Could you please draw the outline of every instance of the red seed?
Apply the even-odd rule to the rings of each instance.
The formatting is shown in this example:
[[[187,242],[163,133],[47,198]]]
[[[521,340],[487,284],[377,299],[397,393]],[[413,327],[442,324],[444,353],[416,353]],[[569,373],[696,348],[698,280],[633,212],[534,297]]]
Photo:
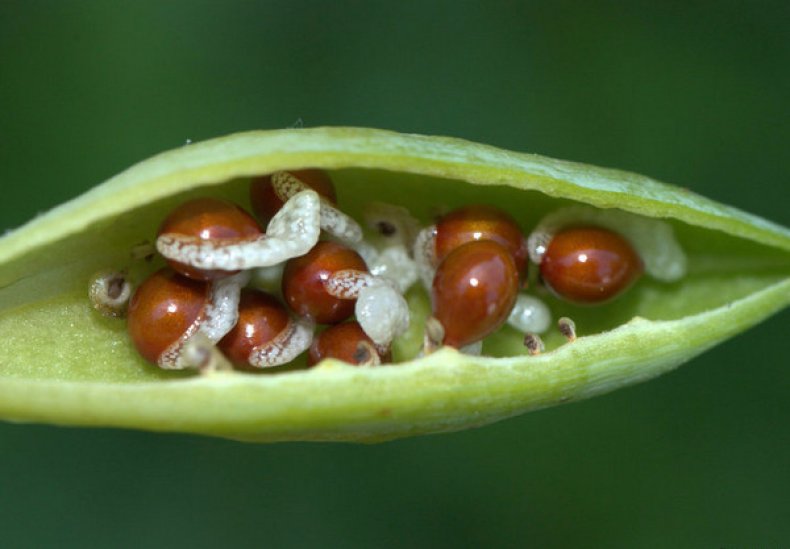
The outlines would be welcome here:
[[[518,272],[512,256],[506,248],[492,241],[486,240],[463,244],[448,254],[437,269],[432,290],[433,314],[443,325],[445,332],[444,344],[458,348],[480,340],[498,329],[506,320],[515,303],[519,286]]]
[[[271,183],[271,174],[253,179],[250,185],[250,198],[253,210],[263,223],[267,225],[270,220],[282,207],[284,203],[277,196]],[[333,204],[336,204],[336,195],[334,186],[331,179],[325,171],[317,169],[306,169],[302,170],[292,170],[288,172],[310,187],[323,197]]]
[[[306,255],[289,260],[284,269],[282,281],[283,295],[288,306],[298,315],[310,318],[318,323],[333,324],[343,321],[353,313],[355,301],[336,298],[327,293],[324,287],[324,281],[337,271],[351,269],[367,272],[367,267],[363,259],[354,250],[333,242],[321,241]]]
[[[436,245],[437,262],[441,262],[451,251],[463,244],[474,241],[491,240],[507,248],[513,257],[519,274],[523,280],[526,276],[528,252],[527,241],[515,220],[507,213],[497,207],[486,205],[469,205],[457,209],[442,217],[437,224]]]
[[[569,301],[582,304],[593,304],[605,302],[618,296],[633,284],[641,275],[644,269],[642,260],[628,241],[617,233],[599,227],[576,227],[562,230],[553,236],[540,263],[540,274],[546,285],[557,295]]]
[[[130,301],[128,311],[128,330],[132,340],[139,353],[149,362],[156,363],[163,352],[182,337],[191,326],[202,319],[204,308],[208,302],[210,290],[209,284],[182,277],[166,267],[151,275],[135,292]]]
[[[255,238],[263,234],[255,218],[233,203],[213,198],[199,198],[184,203],[170,213],[161,226],[157,235],[172,233],[201,238],[205,240],[227,239],[236,241]],[[168,260],[169,265],[181,274],[197,280],[213,280],[234,274],[239,271],[211,270],[199,269],[176,261]]]
[[[248,359],[253,349],[268,343],[285,329],[290,319],[285,306],[270,294],[255,289],[242,289],[239,306],[239,318],[235,327],[217,344],[221,351],[236,365],[245,366],[249,364]]]
[[[352,321],[333,326],[320,333],[313,341],[308,353],[308,365],[312,366],[326,358],[335,358],[351,364],[371,363],[372,353],[378,354],[375,344],[364,332],[359,323]],[[384,357],[377,356],[381,362],[391,361],[391,356],[388,352]]]

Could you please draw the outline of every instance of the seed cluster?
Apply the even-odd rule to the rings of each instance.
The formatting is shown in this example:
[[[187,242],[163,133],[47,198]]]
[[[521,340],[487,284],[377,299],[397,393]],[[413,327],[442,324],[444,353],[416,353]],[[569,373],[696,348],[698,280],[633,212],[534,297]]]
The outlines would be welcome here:
[[[231,202],[208,198],[187,201],[169,214],[159,229],[155,247],[170,265],[154,273],[137,288],[128,303],[127,324],[132,343],[146,360],[168,369],[217,367],[231,362],[238,369],[258,369],[287,364],[307,350],[309,366],[331,357],[353,364],[377,365],[391,361],[391,344],[411,323],[404,293],[419,279],[431,295],[432,317],[426,321],[424,353],[430,353],[444,344],[469,353],[480,353],[482,340],[506,323],[523,332],[526,351],[537,355],[544,349],[539,335],[551,326],[551,311],[539,298],[526,292],[530,258],[537,267],[540,282],[559,298],[573,303],[593,305],[606,302],[625,292],[645,271],[644,255],[652,253],[602,223],[570,218],[554,213],[527,237],[514,218],[494,206],[473,204],[449,212],[424,229],[404,208],[374,203],[365,213],[366,224],[374,233],[373,241],[364,241],[362,227],[339,208],[333,182],[324,170],[308,169],[273,174],[251,180],[250,197],[255,217]],[[120,273],[103,272],[91,283],[90,298],[97,310],[109,316],[122,316],[130,290]],[[558,327],[570,342],[577,337],[573,321],[563,316]]]

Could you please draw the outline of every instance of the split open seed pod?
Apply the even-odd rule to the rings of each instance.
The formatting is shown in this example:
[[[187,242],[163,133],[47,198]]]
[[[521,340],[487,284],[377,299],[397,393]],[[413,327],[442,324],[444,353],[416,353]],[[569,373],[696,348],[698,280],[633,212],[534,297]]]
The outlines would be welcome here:
[[[455,139],[406,135],[372,129],[318,128],[243,133],[178,148],[140,163],[80,197],[58,207],[0,239],[0,417],[11,420],[187,432],[258,441],[297,440],[374,441],[478,426],[531,410],[600,394],[662,374],[790,304],[790,230],[687,191],[629,173],[507,151]],[[508,211],[527,233],[552,213],[570,206],[586,205],[605,210],[616,209],[668,222],[687,259],[686,274],[672,283],[644,277],[621,298],[597,307],[581,307],[543,296],[556,318],[569,317],[575,322],[577,339],[570,343],[556,330],[543,336],[546,352],[532,357],[523,344],[525,335],[505,326],[485,341],[482,356],[465,355],[449,347],[417,359],[430,306],[423,288],[415,287],[406,295],[412,310],[412,326],[393,346],[394,366],[354,366],[328,359],[310,370],[291,369],[260,374],[226,371],[198,375],[160,370],[144,361],[134,350],[123,320],[98,315],[87,297],[91,276],[103,269],[125,269],[134,284],[162,262],[129,259],[142,243],[151,241],[167,212],[187,198],[214,195],[248,206],[247,186],[250,177],[302,167],[327,169],[336,183],[340,207],[358,220],[372,201],[404,206],[427,226],[442,210],[473,203],[493,204]]]

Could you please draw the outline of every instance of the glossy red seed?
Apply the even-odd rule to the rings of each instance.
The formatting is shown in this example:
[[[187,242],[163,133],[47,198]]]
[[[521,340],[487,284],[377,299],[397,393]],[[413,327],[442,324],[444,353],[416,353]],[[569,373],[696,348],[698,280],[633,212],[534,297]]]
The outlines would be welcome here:
[[[262,291],[251,289],[244,289],[241,293],[239,308],[239,318],[235,327],[217,344],[221,351],[236,365],[245,366],[249,364],[248,359],[253,349],[269,342],[285,329],[289,321],[289,316],[284,305],[273,296]]]
[[[134,293],[129,304],[127,325],[130,336],[139,353],[149,362],[156,363],[163,351],[179,339],[202,315],[209,298],[210,284],[189,279],[165,268],[151,275]]]
[[[238,206],[230,202],[212,198],[200,198],[185,202],[170,213],[159,228],[158,235],[172,233],[196,237],[207,240],[219,239],[240,240],[256,238],[262,234],[259,224],[253,217]],[[197,280],[213,280],[234,274],[238,271],[210,270],[199,269],[171,260],[167,261],[173,269],[184,275]]]
[[[316,323],[333,324],[343,321],[353,313],[355,301],[335,298],[326,292],[323,283],[334,273],[341,270],[351,269],[367,272],[367,268],[363,259],[354,250],[333,242],[321,241],[308,254],[289,260],[285,265],[282,281],[282,291],[287,304],[297,315],[312,318]]]
[[[313,341],[308,353],[308,365],[312,366],[326,358],[335,358],[351,364],[358,364],[370,361],[370,353],[378,353],[374,343],[365,333],[358,322],[352,321],[333,326],[320,333]],[[382,363],[391,361],[391,356],[388,352],[385,356],[379,357]]]
[[[250,185],[250,198],[253,210],[260,219],[262,223],[267,224],[283,205],[283,201],[278,198],[272,185],[271,174],[253,179]],[[325,171],[317,169],[305,169],[303,170],[292,170],[288,172],[310,187],[323,197],[333,204],[336,204],[336,195],[333,182]]]
[[[474,241],[460,246],[449,253],[437,269],[432,288],[433,315],[443,324],[445,332],[444,344],[458,348],[480,340],[498,329],[506,320],[515,303],[519,287],[519,277],[513,257],[506,248],[492,241]]]
[[[563,230],[554,235],[548,245],[540,265],[541,278],[548,287],[560,297],[572,302],[583,304],[592,304],[605,302],[619,295],[634,283],[643,274],[643,262],[630,243],[623,237],[614,232],[599,227],[575,227]]]
[[[526,276],[528,254],[527,241],[515,220],[506,212],[496,207],[488,205],[470,205],[456,209],[442,217],[436,225],[436,251],[437,261],[441,262],[451,251],[463,244],[474,241],[487,240],[492,240],[507,248],[513,256],[518,271],[523,280]]]

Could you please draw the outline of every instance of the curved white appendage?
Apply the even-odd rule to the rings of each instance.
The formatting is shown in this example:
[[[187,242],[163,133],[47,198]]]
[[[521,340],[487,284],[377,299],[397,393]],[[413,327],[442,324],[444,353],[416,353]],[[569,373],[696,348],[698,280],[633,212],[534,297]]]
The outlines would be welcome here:
[[[305,254],[316,244],[320,233],[319,221],[321,206],[319,197],[315,191],[307,190],[295,194],[272,219],[268,225],[266,234],[254,239],[212,239],[208,240],[197,237],[166,233],[159,236],[156,243],[157,250],[165,257],[200,269],[233,271],[274,265]]]
[[[375,277],[369,273],[354,269],[338,270],[322,282],[325,289],[330,295],[339,299],[350,300],[357,299],[361,290],[365,287],[374,283]]]
[[[187,340],[184,344],[178,360],[182,368],[196,368],[204,375],[222,371],[231,371],[233,368],[231,363],[227,359],[207,337],[201,333],[197,333]]]
[[[247,270],[231,276],[212,282],[209,301],[204,310],[203,318],[198,330],[203,334],[213,343],[219,342],[236,324],[238,320],[238,309],[241,289],[250,281],[250,274]]]
[[[170,345],[158,358],[157,364],[160,368],[170,370],[179,370],[198,367],[188,356],[183,353],[183,349],[187,343],[193,336],[207,341],[207,337],[199,333],[200,324],[202,320],[202,314],[189,326],[182,336]],[[206,342],[206,346],[213,346],[213,342]]]
[[[233,328],[238,320],[238,308],[241,288],[248,283],[251,275],[247,272],[241,272],[212,283],[208,300],[201,314],[178,340],[172,343],[160,356],[157,362],[162,369],[172,369],[203,368],[210,358],[212,364],[217,362],[217,358],[211,358],[213,346]]]
[[[363,330],[373,341],[378,347],[386,347],[392,342],[394,338],[404,333],[408,329],[410,319],[408,306],[403,296],[392,286],[383,279],[374,278],[375,284],[364,287],[360,292],[355,305],[355,313],[358,321]]]
[[[355,251],[360,254],[368,267],[369,272],[375,276],[385,278],[394,284],[401,293],[405,293],[418,279],[419,273],[416,262],[410,256],[405,246],[398,244],[387,246],[380,250],[367,242],[363,241],[354,246]]]
[[[247,361],[253,366],[259,368],[267,368],[286,364],[292,361],[299,355],[308,349],[312,343],[315,325],[309,320],[303,318],[299,319],[291,319],[285,328],[269,342],[252,350]]]
[[[508,324],[523,333],[531,333],[542,334],[548,330],[552,322],[551,312],[542,300],[527,294],[522,293],[517,296],[516,302],[507,320]]]
[[[587,224],[603,227],[621,235],[631,242],[644,263],[646,273],[654,278],[666,282],[676,281],[685,276],[687,269],[687,258],[675,236],[672,226],[663,220],[641,216],[616,209],[599,209],[586,206],[571,206],[554,211],[544,217],[528,237],[528,247],[530,258],[535,264],[539,265],[553,235],[564,227]]]
[[[409,324],[409,313],[408,306],[403,296],[389,280],[361,271],[351,269],[338,271],[324,281],[324,287],[330,295],[342,299],[356,299],[355,312],[358,321],[363,330],[377,346],[388,346],[395,337],[405,332]]]
[[[343,241],[349,243],[353,243],[361,241],[363,236],[361,227],[355,220],[327,202],[326,200],[321,200],[321,207],[320,224],[322,229]]]
[[[362,240],[362,229],[356,221],[332,205],[327,200],[320,198],[320,228],[345,242],[354,243]],[[282,171],[272,174],[271,179],[274,192],[283,202],[287,202],[292,196],[311,188],[292,174]]]
[[[436,270],[436,258],[435,243],[437,231],[434,224],[421,230],[418,234],[414,243],[413,254],[419,276],[426,290],[431,291]]]

